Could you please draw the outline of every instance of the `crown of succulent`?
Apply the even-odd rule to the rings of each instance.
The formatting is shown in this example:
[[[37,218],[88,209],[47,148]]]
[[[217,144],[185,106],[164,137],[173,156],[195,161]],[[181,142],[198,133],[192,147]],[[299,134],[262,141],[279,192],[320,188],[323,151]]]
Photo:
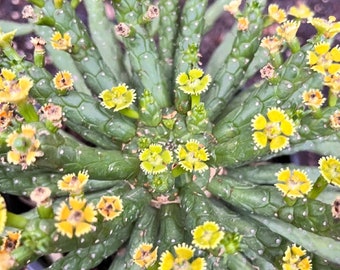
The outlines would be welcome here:
[[[193,236],[193,240],[192,243],[197,247],[201,249],[215,249],[218,245],[222,239],[224,235],[224,232],[222,231],[217,223],[211,221],[207,221],[200,225],[198,226],[191,232]]]
[[[156,174],[161,173],[167,170],[167,166],[172,162],[172,155],[170,151],[166,149],[163,149],[163,146],[159,144],[152,144],[147,148],[145,149],[140,153],[139,158],[141,162],[140,166],[144,173],[149,174]]]
[[[340,51],[339,47],[333,47],[330,51],[330,43],[326,42],[320,42],[314,46],[314,50],[308,52],[308,62],[311,67],[311,69],[315,71],[324,75],[330,74],[334,74],[340,71],[340,64],[337,62],[340,62]]]
[[[8,126],[10,125],[13,118],[13,111],[8,103],[0,103],[0,132],[1,132],[7,129]]]
[[[70,72],[66,71],[60,71],[54,76],[53,81],[54,85],[56,89],[61,90],[72,90],[73,88],[73,80],[72,75]]]
[[[287,17],[287,16],[286,12],[282,9],[281,10],[277,4],[270,4],[268,7],[268,16],[274,21],[280,24],[286,21]]]
[[[4,199],[1,195],[0,193],[0,233],[1,235],[4,230],[7,219],[7,211],[6,204]]]
[[[209,155],[207,152],[206,148],[196,140],[192,139],[191,139],[183,146],[184,145],[179,145],[176,151],[179,164],[185,170],[191,172],[195,171],[202,172],[208,169],[209,168],[207,164],[204,162],[209,160]]]
[[[102,196],[96,206],[96,207],[98,211],[104,218],[104,220],[112,220],[120,215],[123,211],[123,205],[122,201],[119,196]]]
[[[304,250],[300,247],[298,247],[294,244],[290,247],[289,245],[287,248],[284,256],[282,259],[283,263],[282,266],[283,270],[290,270],[294,269],[305,270],[310,270],[312,269],[312,265],[310,260],[308,256],[306,258],[306,251]]]
[[[157,258],[158,246],[154,249],[152,244],[148,243],[141,243],[134,251],[133,257],[133,262],[142,268],[145,269],[152,265],[156,262]]]
[[[256,115],[252,120],[252,127],[254,131],[253,135],[253,140],[256,146],[261,149],[266,147],[269,142],[270,151],[277,152],[283,149],[289,145],[289,137],[293,135],[295,131],[294,123],[285,113],[282,109],[278,108],[268,108],[266,117],[261,114]]]
[[[83,192],[84,187],[88,181],[89,176],[87,172],[88,171],[82,170],[84,171],[79,171],[77,175],[74,174],[76,173],[68,174],[64,175],[61,180],[57,181],[58,188],[63,191],[66,191],[70,193],[70,195],[75,196],[82,194]]]
[[[319,35],[322,35],[328,39],[333,38],[336,34],[340,33],[340,22],[336,22],[336,18],[333,16],[329,16],[328,20],[327,20],[323,18],[311,18],[307,21],[311,24],[312,24],[317,31]]]
[[[331,128],[336,129],[336,130],[340,129],[340,110],[336,110],[331,116],[330,114],[330,124]]]
[[[288,168],[284,169],[282,169],[278,172],[276,173],[277,179],[279,183],[275,184],[276,187],[282,192],[284,196],[286,196],[290,198],[295,198],[302,197],[305,195],[307,195],[312,188],[312,185],[310,180],[306,172],[302,170],[296,169],[292,170],[292,171]]]
[[[298,19],[308,19],[313,17],[314,16],[314,12],[312,12],[310,8],[306,5],[303,3],[299,3],[298,6],[293,6],[289,9],[288,14],[293,16]]]
[[[101,92],[99,96],[102,100],[101,105],[109,109],[114,108],[114,111],[119,111],[123,109],[128,108],[134,101],[136,97],[136,94],[134,89],[129,89],[127,85],[125,83],[121,84],[120,84],[116,87],[111,88],[111,90],[105,90]]]
[[[3,250],[10,252],[12,251],[20,245],[21,232],[19,231],[14,232],[12,231],[7,231],[5,236],[2,238],[2,242],[1,251],[5,251]]]
[[[260,46],[268,50],[270,54],[274,54],[280,51],[280,50],[282,46],[282,39],[281,39],[276,36],[269,36],[262,38]]]
[[[298,21],[294,21],[290,20],[292,21],[286,21],[282,24],[277,27],[276,30],[277,35],[278,35],[283,38],[286,42],[290,43],[291,42],[296,38],[296,34],[300,26],[300,22]]]
[[[180,244],[179,244],[174,247],[175,255],[175,256],[169,251],[167,251],[163,252],[161,256],[159,270],[183,269],[187,269],[204,270],[206,269],[206,263],[205,259],[200,257],[195,259],[193,258],[195,250],[193,247],[188,245],[184,243]]]
[[[20,78],[16,78],[16,74],[10,69],[2,68],[0,76],[0,102],[17,104],[21,102],[26,100],[29,92],[33,85],[33,81],[29,78],[24,76]]]
[[[209,85],[211,81],[211,77],[209,74],[205,75],[202,69],[192,69],[187,73],[181,73],[177,76],[176,81],[179,86],[179,90],[180,89],[187,94],[192,95],[198,95],[202,93],[207,90]]]
[[[315,110],[319,108],[323,105],[326,100],[323,95],[321,91],[318,89],[311,89],[307,91],[304,91],[302,95],[303,101],[304,104],[309,107],[313,110]]]
[[[327,156],[319,159],[318,164],[319,162],[319,170],[321,174],[327,182],[335,185],[340,187],[340,160],[335,157],[331,156]]]
[[[57,231],[66,236],[70,238],[74,236],[79,237],[90,232],[91,231],[95,230],[95,225],[91,224],[97,221],[96,215],[97,213],[92,203],[88,204],[85,199],[80,199],[76,197],[69,197],[69,206],[63,201],[57,211],[55,218],[56,222],[55,224]]]
[[[35,137],[36,132],[35,128],[29,125],[23,125],[20,132],[15,131],[8,135],[6,140],[7,146],[11,147],[11,149],[7,154],[7,161],[16,165],[21,165],[22,169],[26,169],[30,165],[36,161],[36,157],[40,157],[44,154],[39,149],[40,145],[40,141]]]
[[[71,38],[70,34],[66,32],[67,33],[62,34],[58,31],[54,32],[51,38],[51,44],[53,48],[57,50],[61,50],[66,51],[71,49],[72,47]]]

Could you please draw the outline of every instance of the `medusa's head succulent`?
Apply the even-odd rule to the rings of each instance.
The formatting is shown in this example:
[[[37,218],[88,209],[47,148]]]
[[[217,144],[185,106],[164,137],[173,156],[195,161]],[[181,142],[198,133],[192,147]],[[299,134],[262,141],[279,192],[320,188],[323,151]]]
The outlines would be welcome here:
[[[0,147],[1,151],[0,180],[0,212],[0,230],[1,236],[0,269],[18,269],[39,258],[50,258],[48,254],[59,253],[58,260],[47,260],[51,269],[133,269],[286,269],[339,269],[340,239],[339,207],[340,163],[338,158],[340,117],[338,100],[340,79],[340,48],[331,42],[340,31],[340,24],[334,17],[318,18],[304,3],[286,10],[277,5],[267,5],[265,0],[229,1],[167,0],[151,1],[113,0],[109,2],[84,0],[88,20],[86,26],[76,12],[79,1],[31,0],[22,12],[28,23],[19,25],[5,21],[0,37]],[[224,37],[220,45],[201,63],[201,40],[223,12],[230,13],[236,24]],[[12,45],[15,40],[15,29],[34,31],[31,38],[34,47],[33,60],[19,55]],[[278,157],[291,155],[301,151],[309,151],[320,155],[319,163],[309,167],[291,163],[282,164]],[[14,195],[14,199],[25,197],[32,202],[30,210],[20,214],[12,213],[7,195]],[[298,38],[299,30],[307,25],[316,29],[306,42]],[[104,10],[114,11],[114,20],[109,19]],[[46,56],[53,65],[52,72],[46,65]]]

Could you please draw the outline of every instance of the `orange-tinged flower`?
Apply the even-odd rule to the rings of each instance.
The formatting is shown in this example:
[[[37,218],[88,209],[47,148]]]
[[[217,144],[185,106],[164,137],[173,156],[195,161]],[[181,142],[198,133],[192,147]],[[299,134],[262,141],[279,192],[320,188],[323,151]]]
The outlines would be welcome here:
[[[212,249],[216,248],[222,239],[224,235],[224,232],[220,230],[220,228],[218,224],[214,222],[210,221],[208,221],[202,224],[203,225],[198,226],[192,231],[193,239],[192,243],[196,246],[201,249]]]
[[[268,50],[270,54],[274,54],[280,51],[280,50],[282,46],[282,39],[281,39],[276,36],[267,36],[262,39],[260,46]]]
[[[141,162],[140,166],[143,171],[147,174],[156,174],[161,173],[167,170],[167,166],[172,162],[172,155],[170,151],[166,149],[163,149],[162,145],[158,144],[152,144],[147,148],[145,149],[140,153],[139,158]]]
[[[249,21],[248,18],[244,17],[239,17],[238,20],[238,30],[243,31],[249,30],[248,29],[249,25]]]
[[[283,149],[289,145],[289,136],[293,136],[295,129],[293,122],[284,112],[284,111],[278,108],[269,108],[267,112],[267,117],[261,114],[256,115],[252,120],[252,127],[255,131],[253,134],[253,140],[257,147],[261,149],[266,147],[269,141],[270,150],[273,152],[277,152]]]
[[[29,78],[24,76],[20,78],[16,78],[16,74],[12,71],[8,69],[3,68],[2,70],[1,68],[0,81],[0,102],[5,102],[17,104],[27,99],[28,95],[29,92],[33,85],[33,81]]]
[[[61,90],[72,90],[73,88],[73,80],[72,75],[70,72],[66,71],[59,71],[55,76],[53,79],[53,82],[56,89]]]
[[[143,243],[140,245],[135,250],[133,256],[133,262],[139,266],[144,269],[148,269],[147,268],[155,263],[157,259],[157,255],[158,247],[157,247],[154,249],[152,244],[147,243]]]
[[[183,269],[202,270],[206,269],[206,262],[204,258],[200,258],[193,259],[194,254],[194,250],[195,251],[193,247],[183,243],[184,244],[179,244],[174,247],[175,255],[175,256],[169,251],[167,251],[163,252],[161,256],[159,270],[166,270]]]
[[[328,86],[330,91],[335,95],[338,96],[340,95],[340,72],[336,72],[338,73],[326,75],[324,78],[324,85]]]
[[[332,156],[327,156],[319,159],[319,169],[321,174],[325,179],[327,182],[336,185],[340,187],[340,160]]]
[[[187,73],[182,73],[177,76],[176,81],[179,86],[179,90],[180,89],[185,93],[191,95],[198,95],[202,93],[207,90],[209,85],[211,81],[211,77],[209,74],[205,75],[202,69],[192,69]]]
[[[85,186],[88,180],[89,176],[87,172],[88,171],[79,171],[77,175],[77,177],[74,173],[65,175],[62,177],[62,180],[59,180],[57,184],[59,189],[65,191],[70,192],[71,195],[78,195],[82,194],[84,186]]]
[[[323,18],[311,18],[307,21],[314,26],[318,33],[319,34],[324,36],[329,39],[334,37],[334,36],[340,32],[340,22],[336,22],[336,18],[334,16],[330,16],[327,20]]]
[[[289,9],[288,14],[293,16],[296,18],[301,19],[305,19],[312,18],[314,14],[308,6],[303,3],[301,3],[297,6],[293,6]]]
[[[4,131],[10,124],[13,118],[13,111],[8,103],[0,103],[0,132]]]
[[[312,187],[312,184],[305,171],[296,169],[291,171],[289,168],[285,168],[287,169],[282,169],[278,172],[276,174],[279,183],[275,184],[275,185],[283,194],[285,196],[292,198],[302,197],[307,194],[308,194]]]
[[[340,51],[339,47],[334,47],[330,50],[330,43],[326,42],[320,42],[314,46],[314,50],[308,52],[308,62],[311,67],[311,69],[324,75],[330,74],[334,74],[340,71],[340,64],[336,62],[340,62]]]
[[[330,124],[331,128],[336,129],[340,129],[340,110],[336,110],[330,117]]]
[[[311,89],[307,91],[304,91],[302,95],[303,101],[303,103],[309,107],[314,110],[320,108],[326,100],[323,95],[321,91],[318,89]]]
[[[109,90],[107,89],[100,93],[99,97],[103,100],[100,104],[109,109],[114,108],[114,111],[119,111],[123,109],[128,108],[134,101],[136,97],[136,94],[134,89],[129,89],[127,85],[125,84],[120,84],[116,87],[114,87]]]
[[[208,168],[207,163],[206,165],[205,161],[209,160],[209,155],[206,150],[204,146],[202,145],[197,141],[193,139],[188,141],[185,145],[186,146],[179,145],[177,149],[177,157],[179,161],[180,166],[185,170],[190,172],[195,171],[201,172],[207,170]]]
[[[239,7],[240,7],[242,1],[240,0],[234,0],[232,1],[228,4],[223,6],[223,9],[228,12],[232,15],[236,15],[239,11]]]
[[[57,222],[55,224],[57,231],[66,236],[70,238],[74,236],[79,237],[91,231],[95,230],[95,225],[91,224],[97,221],[96,215],[97,213],[92,203],[88,204],[85,199],[81,199],[74,197],[69,197],[69,206],[64,202],[62,202],[58,210],[55,218]]]
[[[6,220],[7,222],[7,211],[6,204],[4,199],[0,194],[0,234],[4,231]]]
[[[0,253],[0,269],[2,270],[6,270],[13,269],[11,268],[15,265],[15,261],[14,259],[9,252],[5,250],[1,250]]]
[[[61,128],[62,126],[63,116],[62,107],[51,103],[46,103],[48,104],[44,104],[39,110],[40,121],[47,121],[57,128]]]
[[[52,36],[51,40],[51,44],[54,49],[60,50],[64,50],[64,51],[68,50],[72,48],[71,37],[68,33],[61,34],[59,31],[56,31]]]
[[[35,128],[29,125],[23,125],[20,132],[15,131],[8,135],[6,140],[7,146],[11,147],[11,150],[7,154],[7,158],[8,162],[17,165],[21,165],[22,169],[26,169],[30,165],[35,162],[36,158],[42,156],[43,154],[39,149],[40,145],[40,141],[35,137],[36,132]]]
[[[310,261],[309,256],[305,257],[304,256],[306,255],[306,251],[304,250],[300,247],[298,247],[294,244],[293,243],[292,247],[288,246],[282,259],[283,261],[283,265],[282,263],[283,270],[310,270],[312,269],[312,265]]]
[[[102,196],[96,207],[98,211],[104,218],[104,220],[111,220],[119,216],[123,211],[123,205],[122,201],[119,196]]]
[[[295,39],[296,35],[297,32],[300,26],[300,22],[296,21],[287,21],[280,25],[278,26],[276,30],[276,33],[286,41],[289,43]]]
[[[19,231],[14,232],[10,231],[7,231],[5,236],[2,239],[2,244],[1,248],[2,252],[4,250],[10,252],[12,251],[20,245],[21,232]]]
[[[281,10],[277,4],[270,4],[268,7],[268,14],[270,18],[276,22],[281,24],[282,23],[286,21],[286,17],[287,17],[286,13],[282,8]]]

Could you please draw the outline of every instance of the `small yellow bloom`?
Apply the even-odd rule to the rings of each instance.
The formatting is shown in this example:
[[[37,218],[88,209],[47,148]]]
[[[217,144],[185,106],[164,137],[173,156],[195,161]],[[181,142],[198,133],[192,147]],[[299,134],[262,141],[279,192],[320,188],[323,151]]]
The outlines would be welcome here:
[[[209,160],[209,155],[206,150],[204,146],[202,145],[197,141],[192,139],[188,141],[185,145],[186,146],[179,145],[177,149],[177,157],[179,161],[180,166],[185,170],[190,172],[195,171],[201,172],[207,170],[208,168],[207,164],[203,161],[205,161]]]
[[[44,154],[38,150],[40,146],[40,142],[35,136],[36,132],[35,128],[29,125],[23,125],[20,132],[15,131],[8,135],[6,140],[7,146],[11,147],[11,150],[7,154],[7,158],[8,162],[16,165],[20,164],[22,167],[22,169],[26,169],[30,165],[35,162],[36,158],[41,156]]]
[[[119,216],[123,211],[123,205],[122,201],[119,196],[102,196],[96,207],[97,208],[99,213],[104,217],[104,220],[111,220]]]
[[[59,71],[55,76],[53,79],[53,82],[56,89],[61,90],[72,90],[73,88],[73,80],[72,75],[70,72],[66,71]]]
[[[183,269],[202,270],[206,269],[206,262],[204,258],[200,258],[193,259],[195,249],[191,246],[187,245],[184,242],[183,244],[179,244],[174,247],[175,255],[175,257],[170,251],[166,251],[162,253],[158,270],[166,270]]]
[[[71,195],[80,195],[83,191],[84,186],[85,186],[88,181],[89,176],[87,172],[88,171],[79,171],[77,177],[74,173],[65,175],[62,178],[62,180],[59,180],[57,184],[59,189],[65,191],[70,192]]]
[[[30,78],[26,77],[16,78],[16,74],[12,71],[8,69],[4,68],[1,69],[0,80],[0,102],[12,103],[16,104],[21,102],[25,100],[28,96],[28,94],[33,85],[33,81]]]
[[[208,221],[202,224],[203,225],[198,226],[192,231],[193,239],[192,243],[196,246],[201,249],[212,249],[216,248],[222,239],[224,235],[224,232],[220,230],[220,229],[219,225],[214,222]]]
[[[296,21],[287,21],[280,25],[278,26],[276,30],[276,33],[286,41],[289,43],[296,37],[296,34],[300,26],[300,22]]]
[[[140,246],[135,249],[133,257],[133,262],[139,266],[144,269],[146,269],[150,266],[154,264],[157,259],[157,255],[158,247],[156,247],[153,251],[153,245],[148,243],[142,243]]]
[[[302,95],[303,101],[304,104],[314,110],[320,108],[326,100],[323,95],[321,91],[318,89],[311,89],[307,91],[304,91]]]
[[[211,76],[207,74],[205,76],[203,70],[199,69],[192,69],[187,73],[182,73],[177,76],[176,81],[178,85],[179,83],[179,89],[180,89],[187,94],[192,95],[198,95],[202,93],[207,90],[209,85],[211,81]]]
[[[319,168],[321,175],[325,178],[327,182],[338,186],[340,187],[340,161],[336,158],[332,156],[326,156],[328,157],[324,157],[320,158],[319,162]]]
[[[80,237],[80,236],[90,232],[91,230],[95,230],[95,226],[91,224],[97,221],[96,215],[97,213],[94,208],[93,204],[87,204],[86,199],[79,199],[75,197],[69,197],[69,206],[63,201],[57,211],[56,220],[57,221],[55,225],[57,229],[61,234],[71,238],[75,235],[76,237]]]
[[[249,25],[249,21],[248,18],[244,17],[239,17],[238,20],[238,30],[243,31],[249,30],[248,29]]]
[[[7,231],[6,236],[5,235],[2,239],[2,244],[1,248],[2,252],[4,250],[10,252],[12,251],[20,245],[21,232],[19,231],[15,232],[9,231]]]
[[[284,111],[278,108],[269,108],[267,112],[267,118],[261,114],[256,115],[252,120],[252,127],[255,131],[253,134],[253,140],[257,147],[261,149],[267,146],[269,141],[270,150],[273,152],[277,152],[283,149],[289,145],[289,136],[293,136],[295,129],[293,122],[284,112]]]
[[[103,100],[101,103],[103,106],[109,109],[114,108],[114,111],[119,111],[128,107],[133,103],[136,97],[136,94],[134,89],[129,89],[127,85],[125,84],[120,84],[116,87],[111,88],[111,90],[105,90],[98,96]]]
[[[268,14],[271,19],[280,24],[286,21],[286,17],[287,17],[286,13],[282,8],[281,10],[277,4],[270,4],[268,7]]]
[[[319,34],[324,36],[328,39],[333,38],[336,34],[340,33],[340,22],[336,22],[336,18],[334,16],[330,16],[327,20],[323,18],[311,18],[307,21],[314,26],[318,33]]]
[[[296,18],[301,19],[305,19],[312,18],[314,14],[308,6],[303,3],[301,3],[297,6],[293,6],[289,9],[288,14],[293,16]]]
[[[314,46],[314,50],[308,52],[308,62],[311,67],[311,69],[324,75],[330,74],[334,74],[340,71],[340,64],[336,62],[340,62],[340,51],[339,47],[333,47],[330,51],[330,43],[326,42],[320,42]]]
[[[13,268],[15,264],[15,261],[13,257],[12,258],[11,253],[5,250],[1,250],[0,253],[0,269],[3,270],[8,270]]]
[[[285,256],[282,258],[283,262],[283,270],[294,270],[292,269],[299,270],[310,270],[312,269],[312,265],[309,256],[305,257],[304,257],[306,253],[307,252],[300,247],[297,247],[294,243],[291,248],[288,246],[285,252]]]
[[[147,174],[156,174],[161,173],[167,170],[167,165],[171,163],[172,161],[172,155],[170,151],[165,149],[163,149],[162,145],[158,144],[152,144],[147,148],[145,149],[140,153],[139,158],[141,162],[140,166],[143,171]]]
[[[282,169],[278,172],[276,174],[279,183],[275,184],[275,185],[283,194],[285,196],[292,198],[302,197],[307,194],[308,194],[312,187],[311,182],[307,175],[305,171],[299,170],[297,169],[292,171],[288,168],[284,169]]]
[[[6,204],[4,199],[1,195],[0,193],[0,233],[1,235],[4,230],[7,219],[7,211]]]
[[[330,117],[330,124],[331,128],[336,129],[340,129],[340,110],[336,110]]]
[[[0,132],[4,131],[10,124],[13,118],[13,110],[9,104],[7,103],[0,103]]]
[[[239,8],[241,4],[242,0],[235,0],[231,1],[228,5],[224,5],[223,8],[223,9],[228,12],[232,15],[234,16],[235,15],[239,12]]]
[[[64,33],[63,35],[58,31],[56,31],[52,36],[51,40],[51,44],[54,49],[59,50],[68,50],[72,48],[71,37],[68,33]]]
[[[330,91],[336,96],[340,96],[340,72],[338,72],[334,74],[326,75],[324,78],[324,85],[328,86]]]
[[[276,36],[267,36],[269,37],[264,37],[261,42],[260,46],[268,50],[270,54],[274,54],[280,51],[280,50],[282,46],[282,39],[281,39]]]

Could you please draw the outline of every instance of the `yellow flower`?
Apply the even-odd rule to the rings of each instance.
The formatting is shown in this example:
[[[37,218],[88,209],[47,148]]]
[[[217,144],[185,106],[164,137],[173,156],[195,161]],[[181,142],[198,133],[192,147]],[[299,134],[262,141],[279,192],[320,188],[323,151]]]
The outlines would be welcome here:
[[[340,32],[340,22],[336,22],[336,18],[334,16],[330,16],[328,19],[328,20],[321,18],[312,18],[307,21],[314,26],[318,33],[318,34],[323,35],[327,38],[329,39],[334,37],[334,36]]]
[[[134,89],[128,89],[128,86],[125,84],[120,84],[116,87],[111,88],[111,90],[105,90],[98,96],[103,100],[101,103],[103,106],[109,109],[114,108],[114,111],[119,111],[128,107],[133,103],[136,97],[136,94]]]
[[[261,42],[260,46],[268,50],[270,54],[274,54],[280,51],[280,50],[282,46],[282,39],[280,39],[276,36],[267,36],[269,37],[264,37]]]
[[[11,147],[11,150],[7,154],[7,158],[8,162],[16,165],[20,164],[22,167],[22,169],[26,169],[30,165],[35,162],[36,158],[41,156],[44,154],[38,150],[40,146],[40,142],[35,136],[36,132],[35,128],[29,125],[23,125],[20,132],[15,131],[8,135],[6,140],[7,146]]]
[[[13,118],[13,111],[8,103],[1,103],[0,106],[0,132],[4,131],[10,124]]]
[[[87,204],[86,199],[79,199],[75,197],[69,197],[69,206],[64,202],[62,202],[58,210],[55,218],[57,222],[55,224],[57,231],[66,236],[70,238],[74,236],[78,237],[85,234],[90,232],[91,230],[95,230],[95,226],[91,224],[97,221],[96,215],[97,213],[94,208],[93,204]]]
[[[296,37],[296,34],[300,26],[300,22],[296,21],[287,21],[280,25],[278,26],[276,30],[276,33],[285,40],[289,43]]]
[[[277,4],[270,4],[268,7],[268,14],[271,19],[280,24],[286,21],[286,17],[287,17],[286,13],[282,8],[281,10]]]
[[[111,220],[119,216],[123,211],[123,206],[122,201],[119,196],[102,196],[96,207],[97,208],[99,213],[104,217],[104,220]]]
[[[53,82],[56,89],[61,90],[72,90],[73,88],[73,80],[72,75],[70,72],[66,71],[59,71],[55,76],[53,79]]]
[[[180,89],[187,94],[192,95],[198,95],[206,91],[211,81],[211,76],[209,75],[204,75],[204,74],[203,70],[199,69],[192,69],[187,73],[182,73],[177,76],[176,81],[178,85],[179,83],[179,89]]]
[[[304,250],[300,247],[297,247],[294,243],[291,248],[288,246],[285,252],[285,255],[282,260],[283,260],[283,270],[310,270],[312,269],[312,265],[310,261],[309,256],[305,257],[306,251]]]
[[[239,17],[238,20],[238,30],[242,31],[246,31],[248,29],[249,25],[249,20],[245,17]]]
[[[304,104],[310,107],[314,110],[320,108],[326,100],[323,96],[322,92],[318,89],[311,89],[307,91],[304,91],[302,95],[303,101]]]
[[[192,231],[193,239],[192,243],[196,246],[201,249],[212,249],[216,248],[222,239],[224,235],[224,232],[220,230],[220,229],[219,225],[214,222],[208,221],[204,223],[203,224],[203,225],[198,226]]]
[[[7,235],[2,238],[2,244],[1,248],[2,252],[4,250],[10,252],[12,251],[20,245],[21,232],[19,231],[15,232],[9,231],[7,231]]]
[[[326,75],[324,78],[324,85],[328,86],[330,91],[335,95],[338,96],[340,95],[340,72],[338,72],[334,74]]]
[[[330,124],[331,128],[336,129],[340,129],[340,110],[336,110],[330,117]]]
[[[193,259],[194,253],[194,248],[183,243],[184,244],[179,244],[174,247],[175,255],[175,256],[169,251],[167,251],[163,252],[161,256],[159,270],[168,270],[183,269],[202,270],[206,269],[206,262],[204,258],[199,258]]]
[[[17,104],[25,100],[28,96],[28,94],[33,85],[33,81],[29,78],[25,76],[17,79],[15,73],[12,71],[8,69],[4,68],[1,69],[0,80],[0,102],[5,102]]]
[[[185,144],[185,146],[180,145],[177,149],[177,155],[179,162],[180,166],[185,170],[190,172],[194,171],[198,171],[201,172],[207,170],[208,168],[207,164],[203,161],[205,161],[209,160],[209,156],[204,146],[202,145],[197,141],[192,139]]]
[[[257,147],[261,149],[267,146],[269,141],[270,150],[273,152],[277,152],[283,149],[289,145],[289,139],[288,137],[293,135],[295,131],[294,125],[292,120],[284,113],[284,111],[278,108],[269,108],[267,112],[267,118],[261,114],[256,115],[252,120],[252,127],[255,131],[253,134],[253,140]]]
[[[9,252],[5,250],[1,250],[0,253],[0,269],[2,270],[6,270],[13,269],[11,268],[15,265],[15,261],[14,259]]]
[[[56,31],[52,36],[51,40],[51,44],[54,49],[61,50],[68,50],[72,48],[71,37],[68,33],[64,33],[63,35],[58,31]]]
[[[295,18],[302,19],[312,18],[314,14],[310,9],[308,6],[303,3],[299,3],[299,5],[297,6],[293,6],[289,9],[288,14],[294,16]]]
[[[327,182],[336,185],[340,187],[340,161],[336,158],[332,156],[328,156],[326,157],[322,157],[319,161],[319,169],[321,174],[325,179]]]
[[[133,256],[133,262],[142,268],[145,269],[154,264],[157,259],[157,255],[158,247],[156,247],[152,252],[153,246],[154,245],[147,243],[143,243],[140,245],[135,250]]]
[[[240,0],[235,0],[231,1],[228,5],[225,5],[223,6],[224,10],[228,12],[232,15],[234,15],[239,12],[239,6],[240,6],[242,1]]]
[[[314,46],[314,50],[308,52],[308,62],[311,67],[311,69],[324,75],[328,74],[326,73],[334,74],[340,71],[340,64],[338,63],[333,63],[336,62],[340,62],[340,51],[339,47],[333,47],[330,51],[330,43],[326,42],[320,42]]]
[[[1,235],[4,230],[7,219],[7,211],[6,204],[4,199],[1,195],[0,193],[0,233]]]
[[[311,182],[308,177],[305,171],[299,170],[297,169],[292,171],[288,168],[284,169],[282,169],[278,172],[276,174],[279,183],[275,184],[275,185],[283,194],[285,196],[292,198],[302,197],[307,194],[311,189],[312,187]]]
[[[172,155],[170,151],[165,149],[163,149],[162,145],[158,144],[152,144],[146,149],[145,149],[140,153],[139,158],[141,162],[140,166],[143,171],[147,174],[157,174],[163,172],[167,170],[167,165],[171,163],[172,161]]]
[[[59,189],[65,191],[70,192],[71,195],[80,195],[83,191],[83,189],[87,182],[89,177],[87,171],[79,171],[77,177],[74,173],[65,175],[62,178],[62,180],[59,180],[57,184]]]

